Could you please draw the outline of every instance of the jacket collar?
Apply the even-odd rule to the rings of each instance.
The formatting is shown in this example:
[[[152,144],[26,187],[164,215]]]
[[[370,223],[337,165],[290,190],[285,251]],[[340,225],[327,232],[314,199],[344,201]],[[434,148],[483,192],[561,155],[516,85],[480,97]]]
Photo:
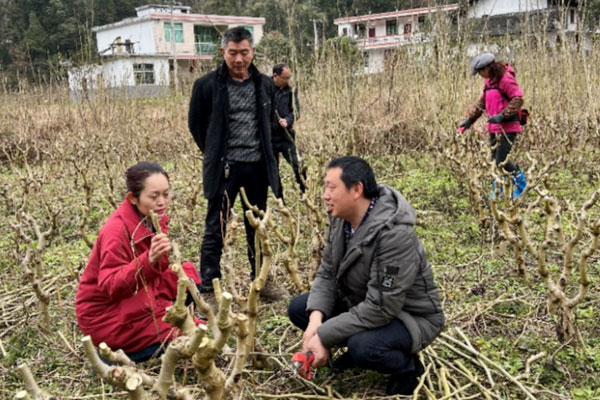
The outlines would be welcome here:
[[[217,75],[219,80],[224,83],[229,75],[229,71],[227,66],[225,62],[223,62],[219,67],[217,70]],[[251,79],[255,82],[260,79],[261,72],[260,74],[260,72],[252,62],[249,67],[249,69],[250,79]]]
[[[144,222],[144,218],[138,212],[136,208],[128,199],[124,199],[117,211],[117,215],[121,218],[133,242],[137,243],[153,235],[155,235],[150,228],[149,230]],[[158,221],[163,233],[167,233],[169,229],[167,225],[169,218],[166,214]]]

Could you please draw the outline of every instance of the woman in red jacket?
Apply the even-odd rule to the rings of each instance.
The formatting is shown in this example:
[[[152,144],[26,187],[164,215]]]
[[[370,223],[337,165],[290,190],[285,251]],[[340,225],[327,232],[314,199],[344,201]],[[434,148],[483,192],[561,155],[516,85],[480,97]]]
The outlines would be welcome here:
[[[127,169],[125,174],[128,193],[119,207],[109,218],[101,229],[80,281],[75,304],[78,323],[83,333],[91,336],[94,345],[104,342],[113,349],[123,349],[134,362],[147,360],[167,342],[180,334],[176,327],[162,321],[166,308],[172,304],[177,292],[177,276],[169,268],[168,252],[173,248],[166,234],[168,217],[165,212],[170,200],[169,177],[161,166],[152,162],[141,162]],[[193,264],[185,262],[182,266],[187,275],[198,285],[201,281]],[[160,216],[161,235],[154,232],[150,218],[151,209]]]

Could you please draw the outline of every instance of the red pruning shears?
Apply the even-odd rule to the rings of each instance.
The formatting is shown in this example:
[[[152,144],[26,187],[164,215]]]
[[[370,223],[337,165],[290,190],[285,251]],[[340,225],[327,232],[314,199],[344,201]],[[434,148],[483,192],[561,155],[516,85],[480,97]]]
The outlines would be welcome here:
[[[298,352],[294,353],[292,358],[292,362],[297,371],[299,375],[308,380],[311,380],[313,373],[311,366],[315,358],[313,352],[307,351],[306,353]]]

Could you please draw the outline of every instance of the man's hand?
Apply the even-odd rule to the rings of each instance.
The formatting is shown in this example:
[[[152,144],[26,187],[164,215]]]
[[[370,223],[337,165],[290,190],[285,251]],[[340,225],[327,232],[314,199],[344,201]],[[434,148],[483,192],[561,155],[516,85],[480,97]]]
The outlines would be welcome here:
[[[326,365],[328,360],[329,354],[328,350],[323,346],[317,332],[318,327],[322,324],[323,318],[324,316],[322,312],[318,310],[311,311],[309,318],[309,323],[304,333],[303,337],[302,352],[305,353],[309,351],[313,352],[315,356],[315,361],[313,362],[313,366],[319,366]]]
[[[322,324],[323,316],[324,316],[322,312],[314,309],[311,313],[309,317],[309,323],[303,335],[303,352],[306,352],[307,350],[306,346],[310,339],[317,334],[317,328]]]
[[[489,118],[487,122],[490,123],[499,123],[503,122],[506,118],[505,117],[502,113],[500,113]]]
[[[319,334],[314,334],[308,341],[306,344],[306,349],[302,349],[306,352],[311,351],[314,356],[314,360],[312,364],[313,367],[318,367],[327,365],[329,360],[329,353],[328,349],[324,347],[318,335]]]
[[[280,118],[279,121],[280,126],[284,128],[287,128],[288,124],[286,120],[284,118]]]
[[[151,264],[155,264],[164,254],[172,249],[172,246],[166,234],[162,233],[163,234],[158,234],[153,237],[151,241],[150,249],[148,255],[149,260]]]

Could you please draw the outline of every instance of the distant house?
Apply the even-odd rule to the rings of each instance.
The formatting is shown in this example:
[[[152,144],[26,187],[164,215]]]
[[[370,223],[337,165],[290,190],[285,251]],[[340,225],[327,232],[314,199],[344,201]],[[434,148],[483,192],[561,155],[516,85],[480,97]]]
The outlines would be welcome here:
[[[521,34],[531,30],[537,29],[539,22],[545,25],[551,44],[556,43],[557,33],[562,32],[570,34],[577,32],[579,27],[578,2],[571,0],[505,0],[501,1],[493,0],[469,0],[466,17],[480,19],[480,26],[489,36],[496,36],[508,34]]]
[[[340,18],[333,20],[338,27],[338,36],[349,36],[356,39],[358,47],[363,53],[365,60],[365,72],[370,73],[383,71],[387,59],[397,46],[422,42],[429,40],[422,28],[428,15],[435,12],[455,12],[460,9],[458,4],[450,4],[441,6],[416,8],[382,13]]]
[[[236,26],[245,26],[253,35],[255,45],[263,37],[264,18],[195,14],[191,14],[189,6],[174,6],[171,14],[171,7],[167,5],[146,5],[136,8],[137,16],[106,25],[95,27],[91,30],[96,34],[98,52],[101,58],[101,65],[88,65],[69,70],[69,84],[72,95],[76,99],[100,88],[125,92],[133,96],[159,95],[167,91],[170,83],[173,58],[172,45],[175,41],[175,56],[179,72],[194,71],[200,63],[210,61],[220,43],[221,34],[228,28]]]

